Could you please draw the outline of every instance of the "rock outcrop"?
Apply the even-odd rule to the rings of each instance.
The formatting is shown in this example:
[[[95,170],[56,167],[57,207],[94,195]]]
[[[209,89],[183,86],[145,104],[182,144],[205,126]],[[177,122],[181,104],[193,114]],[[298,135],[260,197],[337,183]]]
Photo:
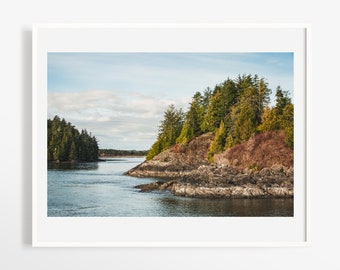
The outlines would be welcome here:
[[[150,177],[171,179],[180,178],[190,173],[202,165],[208,165],[207,156],[209,148],[214,136],[213,133],[207,133],[195,138],[186,146],[178,144],[164,151],[153,158],[152,160],[143,162],[134,168],[126,172],[127,175],[139,177]]]
[[[214,155],[214,164],[209,164],[206,158],[213,138],[213,133],[207,133],[192,140],[187,146],[177,145],[161,153],[152,159],[141,164],[126,173],[128,175],[140,177],[156,177],[164,180],[135,187],[144,192],[155,190],[169,190],[175,195],[180,196],[210,198],[256,198],[279,197],[293,197],[294,189],[293,150],[288,148],[284,143],[284,135],[283,131],[278,131],[255,135],[247,142],[233,147],[220,154]]]
[[[153,182],[149,184],[135,186],[143,192],[155,190],[169,190],[175,195],[179,196],[209,198],[226,198],[230,197],[237,198],[256,198],[279,197],[293,197],[294,189],[293,177],[294,173],[292,169],[288,169],[279,165],[275,165],[270,168],[265,168],[260,171],[255,172],[250,170],[244,171],[240,171],[228,166],[221,166],[203,165],[189,173],[185,174],[181,179]]]

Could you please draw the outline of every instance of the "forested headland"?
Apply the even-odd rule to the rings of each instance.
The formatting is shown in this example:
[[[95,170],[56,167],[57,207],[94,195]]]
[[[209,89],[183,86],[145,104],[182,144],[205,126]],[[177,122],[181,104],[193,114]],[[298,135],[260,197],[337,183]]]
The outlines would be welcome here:
[[[202,92],[196,92],[193,96],[187,112],[185,114],[181,108],[170,105],[164,114],[164,117],[160,124],[157,140],[152,146],[147,156],[148,161],[158,154],[176,144],[186,145],[194,138],[200,135],[210,132],[214,132],[214,138],[209,150],[208,157],[209,161],[212,161],[215,154],[238,144],[245,142],[256,134],[276,130],[283,130],[285,133],[285,142],[292,149],[294,145],[294,107],[288,92],[277,86],[275,96],[275,106],[269,107],[271,90],[264,78],[260,78],[256,75],[240,75],[233,80],[229,78],[223,82],[215,86],[214,89],[207,88]]]
[[[192,197],[213,198],[266,198],[270,197],[291,198],[294,194],[294,106],[288,92],[277,85],[275,96],[275,102],[270,101],[271,92],[265,79],[250,75],[240,75],[234,79],[229,78],[212,89],[208,88],[202,92],[196,92],[193,96],[186,113],[172,105],[168,107],[160,124],[157,139],[148,153],[146,161],[125,173],[128,175],[138,177],[152,177],[161,178],[164,180],[136,186],[143,192],[155,190],[168,190],[175,195]]]
[[[98,143],[96,137],[94,136],[85,129],[79,131],[70,123],[56,115],[53,119],[47,119],[48,135],[48,147],[47,151],[48,161],[56,161],[60,162],[73,161],[98,161]]]

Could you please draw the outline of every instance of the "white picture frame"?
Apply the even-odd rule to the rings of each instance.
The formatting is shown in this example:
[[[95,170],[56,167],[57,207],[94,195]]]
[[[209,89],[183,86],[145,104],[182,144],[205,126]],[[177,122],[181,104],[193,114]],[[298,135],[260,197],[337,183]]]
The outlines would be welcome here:
[[[310,245],[310,200],[308,174],[308,120],[308,103],[310,59],[310,26],[305,24],[38,24],[33,27],[33,73],[32,152],[32,203],[33,221],[32,243],[33,247],[251,247],[306,246]],[[295,128],[294,173],[294,186],[294,217],[266,217],[184,218],[130,218],[110,217],[104,218],[56,217],[47,217],[47,161],[46,157],[47,83],[47,52],[294,52],[294,124]],[[219,43],[208,42],[218,38]],[[252,36],[252,43],[247,39]]]

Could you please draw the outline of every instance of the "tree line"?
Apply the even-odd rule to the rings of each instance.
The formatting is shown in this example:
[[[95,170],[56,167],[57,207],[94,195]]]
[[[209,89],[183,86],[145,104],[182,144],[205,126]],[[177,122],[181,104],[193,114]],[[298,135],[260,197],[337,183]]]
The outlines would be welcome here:
[[[47,120],[48,132],[48,152],[47,150],[48,161],[94,161],[98,160],[98,143],[96,137],[89,133],[84,129],[80,132],[70,123],[56,115],[52,120],[50,119]]]
[[[99,155],[102,156],[146,156],[148,152],[148,150],[127,150],[109,149],[99,149]]]
[[[285,142],[290,148],[294,148],[294,106],[289,95],[288,91],[284,91],[279,85],[276,90],[274,107],[269,107],[271,90],[268,88],[268,84],[264,78],[260,78],[256,75],[248,75],[239,75],[233,80],[229,78],[222,83],[215,86],[214,89],[207,88],[202,92],[196,92],[193,97],[186,113],[180,108],[170,105],[164,113],[163,119],[160,124],[156,141],[152,146],[147,156],[147,160],[149,160],[159,153],[167,149],[174,144],[179,143],[185,146],[195,137],[208,132],[213,132],[215,135],[209,151],[208,158],[211,162],[214,154],[225,150],[237,144],[244,142],[257,133],[275,130],[285,130]]]

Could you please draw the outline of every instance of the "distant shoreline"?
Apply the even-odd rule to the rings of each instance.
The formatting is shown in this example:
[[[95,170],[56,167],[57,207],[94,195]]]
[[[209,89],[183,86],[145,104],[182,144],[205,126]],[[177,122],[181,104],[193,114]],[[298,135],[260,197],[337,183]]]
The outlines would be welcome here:
[[[80,163],[85,163],[92,162],[90,163],[97,162],[104,162],[108,160],[106,159],[117,158],[115,159],[122,158],[146,158],[146,156],[131,155],[117,156],[105,155],[107,156],[101,156],[96,160],[87,161],[73,160],[62,161],[56,160],[48,160],[48,163],[63,164],[70,164],[75,163],[73,164]]]
[[[146,156],[144,155],[140,156],[142,155],[106,155],[104,156],[100,156],[100,159],[111,158],[146,158]]]

